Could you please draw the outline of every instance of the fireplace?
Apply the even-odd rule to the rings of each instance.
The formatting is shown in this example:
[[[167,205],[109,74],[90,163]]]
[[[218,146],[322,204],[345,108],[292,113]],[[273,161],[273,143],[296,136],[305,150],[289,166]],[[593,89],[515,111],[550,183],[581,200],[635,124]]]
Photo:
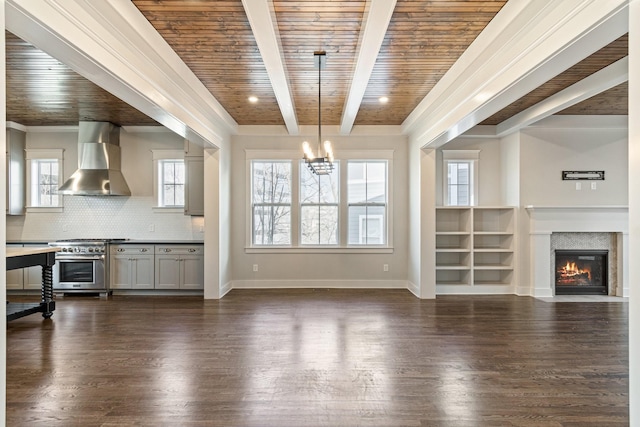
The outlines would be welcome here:
[[[555,250],[555,287],[556,295],[577,294],[608,294],[608,251],[604,250]]]

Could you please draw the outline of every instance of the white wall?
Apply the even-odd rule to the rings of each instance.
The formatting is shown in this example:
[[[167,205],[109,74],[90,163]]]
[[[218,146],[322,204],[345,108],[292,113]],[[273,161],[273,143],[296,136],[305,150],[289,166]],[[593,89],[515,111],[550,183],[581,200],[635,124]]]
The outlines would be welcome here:
[[[521,145],[520,161],[521,205],[557,206],[628,205],[628,134],[626,120],[620,121],[616,116],[599,118],[595,117],[557,116],[540,122],[535,126],[523,130],[520,135]],[[596,190],[590,190],[591,181],[563,181],[560,174],[564,171],[588,171],[605,170],[605,181],[596,181]],[[576,190],[576,182],[581,182],[581,190]]]
[[[129,131],[125,128],[120,133],[122,171],[133,195],[129,197],[64,196],[64,212],[29,212],[22,216],[7,216],[7,240],[28,240],[45,241],[67,238],[128,238],[144,240],[200,240],[204,237],[201,229],[203,218],[186,216],[181,212],[154,211],[152,149],[184,150],[184,141],[182,137],[163,128],[139,128]],[[64,179],[68,178],[77,168],[77,130],[70,128],[29,128],[26,137],[26,148],[64,148]]]
[[[231,196],[232,228],[232,241],[231,250],[233,287],[292,287],[296,286],[339,287],[406,287],[408,262],[408,166],[406,137],[399,135],[362,135],[362,131],[354,129],[355,136],[330,136],[338,159],[342,150],[363,150],[365,158],[367,149],[394,149],[393,176],[393,227],[393,253],[247,253],[245,249],[247,230],[247,178],[245,149],[274,149],[299,151],[302,157],[301,144],[303,137],[288,136],[280,127],[265,127],[264,131],[254,130],[252,135],[239,135],[232,138]],[[389,272],[383,272],[383,264],[389,264]],[[253,264],[258,264],[259,272],[253,272]]]
[[[444,204],[444,181],[443,170],[442,149],[449,150],[480,150],[478,165],[478,181],[479,181],[477,205],[486,206],[491,206],[504,205],[502,192],[501,157],[501,151],[500,140],[496,138],[492,139],[483,139],[463,137],[459,137],[446,144],[437,151],[437,166],[436,203],[440,206]]]

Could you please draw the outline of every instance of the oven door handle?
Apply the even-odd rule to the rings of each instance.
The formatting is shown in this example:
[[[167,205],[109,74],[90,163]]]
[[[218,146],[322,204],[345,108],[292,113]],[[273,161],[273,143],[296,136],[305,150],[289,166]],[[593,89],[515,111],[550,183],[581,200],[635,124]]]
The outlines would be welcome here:
[[[97,260],[102,261],[106,260],[104,255],[100,255],[98,256],[76,257],[56,256],[56,261],[78,261]]]

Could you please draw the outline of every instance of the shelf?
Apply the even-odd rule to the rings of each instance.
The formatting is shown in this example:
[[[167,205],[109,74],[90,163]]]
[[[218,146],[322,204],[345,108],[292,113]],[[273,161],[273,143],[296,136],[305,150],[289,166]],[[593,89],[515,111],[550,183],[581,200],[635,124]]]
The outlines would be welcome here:
[[[471,208],[449,207],[441,207],[436,210],[436,233],[449,232],[455,232],[457,233],[470,232],[471,228]]]
[[[436,293],[475,294],[495,293],[500,294],[512,292],[514,272],[516,240],[514,235],[516,210],[512,207],[438,207],[436,211]]]
[[[475,233],[481,232],[486,233],[494,233],[499,232],[508,233],[512,233],[514,229],[514,208],[491,208],[475,207],[473,214],[473,228]]]
[[[466,286],[468,286],[470,282],[470,274],[469,270],[436,270],[436,284],[439,285]]]

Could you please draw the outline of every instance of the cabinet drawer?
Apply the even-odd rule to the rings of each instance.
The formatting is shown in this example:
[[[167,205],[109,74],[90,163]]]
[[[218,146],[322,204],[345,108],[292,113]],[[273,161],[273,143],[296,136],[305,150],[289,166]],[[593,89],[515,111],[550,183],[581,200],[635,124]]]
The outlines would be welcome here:
[[[169,246],[161,245],[155,245],[155,255],[201,255],[204,253],[204,249],[203,245],[180,245],[182,246],[174,245]]]
[[[110,255],[133,255],[135,254],[140,255],[142,254],[147,255],[154,255],[154,245],[112,245],[110,248]]]

